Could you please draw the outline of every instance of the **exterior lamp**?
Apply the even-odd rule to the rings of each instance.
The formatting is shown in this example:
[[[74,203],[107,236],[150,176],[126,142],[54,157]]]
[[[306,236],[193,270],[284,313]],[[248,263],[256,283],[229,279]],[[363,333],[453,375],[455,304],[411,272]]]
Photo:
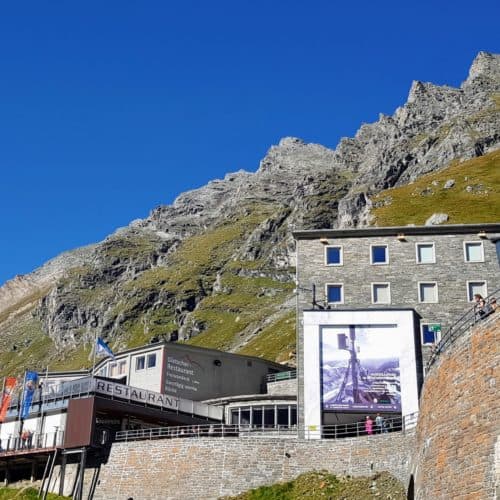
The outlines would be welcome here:
[[[404,233],[400,233],[397,235],[397,239],[400,241],[406,241],[406,237]]]
[[[324,237],[322,237],[318,240],[323,244],[327,244],[329,243],[328,238]]]
[[[488,238],[487,237],[486,232],[483,230],[479,232],[477,236],[482,239]]]

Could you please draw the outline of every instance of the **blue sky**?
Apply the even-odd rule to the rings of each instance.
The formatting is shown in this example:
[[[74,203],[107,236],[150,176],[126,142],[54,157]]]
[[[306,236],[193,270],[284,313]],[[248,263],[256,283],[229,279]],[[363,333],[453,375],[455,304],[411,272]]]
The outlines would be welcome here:
[[[379,112],[391,113],[405,101],[412,79],[459,86],[478,51],[500,52],[498,32],[499,3],[494,1],[459,2],[406,2],[262,1],[138,1],[28,2],[3,2],[0,11],[0,197],[1,209],[0,282],[30,271],[58,253],[99,240],[134,219],[147,216],[154,206],[171,203],[178,194],[239,169],[254,171],[269,147],[288,134],[335,148],[340,137],[353,135],[361,123],[375,121]]]

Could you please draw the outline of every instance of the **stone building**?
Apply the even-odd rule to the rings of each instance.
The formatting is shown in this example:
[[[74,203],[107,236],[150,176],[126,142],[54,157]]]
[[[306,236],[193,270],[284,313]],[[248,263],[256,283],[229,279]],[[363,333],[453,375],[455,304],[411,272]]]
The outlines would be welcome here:
[[[355,421],[361,413],[384,411],[404,413],[418,411],[418,397],[428,359],[434,346],[440,339],[441,330],[445,331],[468,309],[472,307],[474,294],[486,296],[498,293],[500,286],[499,248],[500,224],[488,224],[324,230],[295,231],[294,236],[297,242],[297,348],[299,425],[320,425],[337,422],[347,418]],[[381,357],[373,340],[379,348],[388,350],[386,362],[394,365],[392,371],[380,368],[371,380],[366,365]],[[379,389],[390,393],[391,377],[394,396],[383,401],[367,387],[376,385],[378,376]]]

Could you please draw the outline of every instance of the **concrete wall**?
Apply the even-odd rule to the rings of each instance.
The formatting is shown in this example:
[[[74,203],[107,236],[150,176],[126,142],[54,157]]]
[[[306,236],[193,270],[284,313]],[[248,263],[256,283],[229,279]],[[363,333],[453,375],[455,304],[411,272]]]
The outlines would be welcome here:
[[[500,313],[497,312],[477,325],[474,329],[462,337],[443,354],[428,373],[422,394],[420,415],[417,431],[417,452],[414,459],[415,489],[417,499],[487,499],[500,498],[500,400],[499,396],[500,380]]]
[[[130,497],[143,500],[154,499],[211,499],[226,495],[232,495],[259,486],[293,479],[304,472],[314,470],[328,470],[336,474],[369,475],[378,471],[388,471],[405,483],[409,476],[410,455],[414,445],[414,434],[391,433],[393,434],[338,440],[307,441],[301,440],[258,438],[191,438],[123,443],[114,443],[108,463],[101,469],[100,482],[96,491],[95,499],[122,499]]]
[[[291,379],[273,382],[267,382],[267,393],[271,395],[275,395],[284,396],[284,395],[295,396],[297,395],[297,379]]]
[[[128,355],[128,365],[129,373],[128,384],[134,387],[144,388],[152,391],[164,393],[161,381],[164,359],[164,347],[151,345],[151,348],[142,350],[137,353],[132,353]],[[156,355],[155,363],[154,367],[150,368],[147,365],[148,357],[152,355]],[[144,369],[137,369],[137,358],[144,358]]]

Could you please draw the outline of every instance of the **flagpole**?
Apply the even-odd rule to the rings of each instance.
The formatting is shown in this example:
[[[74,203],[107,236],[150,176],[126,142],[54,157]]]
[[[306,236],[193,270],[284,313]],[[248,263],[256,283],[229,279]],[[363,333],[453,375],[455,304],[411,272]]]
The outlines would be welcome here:
[[[94,378],[95,364],[96,360],[97,342],[97,330],[96,330],[94,338],[93,349],[92,371],[92,378]]]
[[[4,377],[3,380],[2,393],[1,393],[2,395],[0,401],[0,406],[2,405],[4,396],[5,394],[5,383],[6,377]]]
[[[20,421],[19,434],[19,440],[18,445],[20,449],[21,446],[21,438],[24,424],[24,420],[22,417],[22,413],[24,404],[25,394],[26,379],[27,371],[25,371],[24,376],[22,387],[21,399],[21,403],[19,407],[19,410],[18,417]]]

